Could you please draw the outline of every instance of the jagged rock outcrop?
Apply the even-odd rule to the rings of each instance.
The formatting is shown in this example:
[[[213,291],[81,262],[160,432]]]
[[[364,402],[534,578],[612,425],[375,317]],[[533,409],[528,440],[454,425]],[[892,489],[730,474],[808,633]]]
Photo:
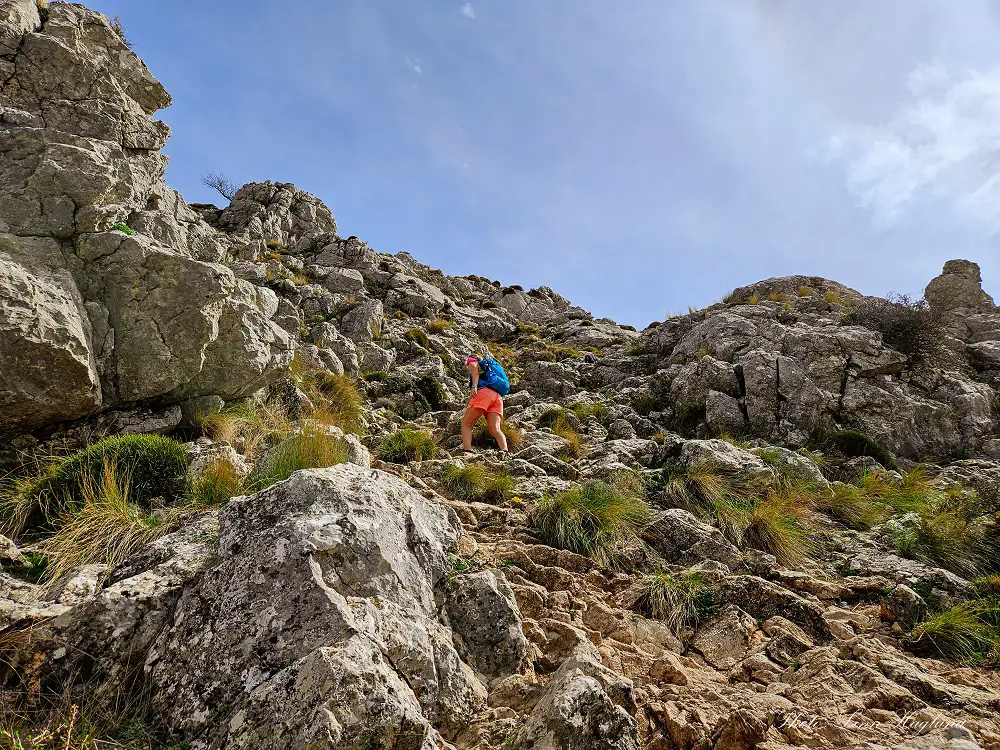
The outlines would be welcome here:
[[[96,410],[155,397],[175,400],[211,394],[233,397],[254,392],[285,367],[290,357],[289,335],[272,322],[279,304],[274,294],[237,279],[229,269],[196,258],[218,261],[229,246],[161,182],[166,159],[160,152],[169,129],[150,115],[171,102],[168,94],[102,15],[62,2],[40,11],[32,0],[4,0],[4,56],[0,61],[0,122],[0,325],[0,371],[20,373],[0,384],[0,430],[10,434],[80,417]]]

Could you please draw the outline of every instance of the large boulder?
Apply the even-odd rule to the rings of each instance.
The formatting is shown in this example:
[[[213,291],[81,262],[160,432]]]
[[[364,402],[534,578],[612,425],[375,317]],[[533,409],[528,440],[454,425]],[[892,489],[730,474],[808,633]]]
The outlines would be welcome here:
[[[941,274],[933,279],[927,284],[924,294],[926,300],[933,310],[942,312],[963,308],[980,309],[984,308],[988,310],[994,308],[993,299],[982,289],[980,266],[970,260],[950,260],[945,263]]]
[[[168,727],[212,746],[285,746],[291,736],[294,746],[391,748],[407,736],[413,747],[433,747],[438,735],[432,725],[446,731],[456,728],[484,705],[485,689],[455,651],[452,632],[439,620],[434,593],[450,569],[445,552],[460,538],[460,523],[444,506],[424,498],[395,476],[345,465],[295,473],[290,479],[252,497],[235,499],[220,512],[219,560],[183,592],[170,626],[150,652],[145,665],[154,691],[154,710]]]

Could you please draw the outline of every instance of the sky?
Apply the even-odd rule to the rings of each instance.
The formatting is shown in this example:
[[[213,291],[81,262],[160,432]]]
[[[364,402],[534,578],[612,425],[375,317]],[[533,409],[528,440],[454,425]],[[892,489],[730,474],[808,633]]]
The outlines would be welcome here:
[[[868,294],[917,294],[949,258],[967,258],[981,263],[986,290],[1000,296],[1000,2],[996,0],[670,0],[399,0],[150,2],[87,0],[89,6],[121,20],[136,51],[173,96],[173,105],[157,115],[172,127],[167,181],[190,202],[226,202],[200,183],[206,172],[222,172],[237,184],[265,180],[289,182],[320,197],[333,211],[341,236],[357,235],[379,252],[405,251],[450,275],[477,274],[527,288],[545,284],[591,312],[637,326],[719,300],[735,287],[774,276],[805,274],[831,278]]]

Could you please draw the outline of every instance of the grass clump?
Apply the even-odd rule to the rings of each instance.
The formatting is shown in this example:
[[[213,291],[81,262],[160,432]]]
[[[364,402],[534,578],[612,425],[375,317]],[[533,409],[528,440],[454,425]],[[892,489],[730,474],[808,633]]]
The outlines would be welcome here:
[[[395,431],[384,438],[378,450],[378,455],[381,460],[393,463],[403,464],[413,461],[422,461],[432,459],[437,447],[431,432],[408,428],[404,428]]]
[[[154,497],[173,497],[180,488],[178,479],[187,469],[187,453],[177,441],[159,435],[127,434],[105,438],[74,454],[40,467],[37,474],[19,480],[4,491],[0,507],[4,533],[17,535],[28,525],[52,526],[68,511],[84,503],[89,488],[99,484],[106,464],[110,464],[118,472],[129,476],[131,501],[146,506]]]
[[[807,286],[801,286],[797,288],[796,293],[798,297],[809,297],[814,294],[814,290]]]
[[[313,404],[313,412],[307,416],[325,424],[335,425],[346,432],[358,432],[363,429],[366,402],[354,379],[344,374],[337,374],[321,369],[310,367],[296,353],[291,366],[292,377]]]
[[[472,443],[474,447],[486,449],[496,448],[496,442],[490,433],[486,421],[481,419],[473,426],[472,437]],[[506,438],[509,450],[516,451],[521,447],[524,441],[523,431],[515,425],[504,420],[499,427]]]
[[[567,446],[559,451],[558,457],[563,460],[570,460],[578,457],[584,454],[586,450],[582,437],[579,432],[573,425],[566,414],[561,414],[554,422],[551,427],[553,433],[567,441]]]
[[[688,573],[676,575],[661,572],[649,576],[644,580],[641,594],[636,602],[636,609],[650,617],[663,621],[678,635],[684,628],[695,628],[700,620],[711,615],[714,608],[714,593],[710,587],[705,584],[701,575],[697,573]]]
[[[430,340],[425,332],[418,328],[414,327],[407,330],[405,336],[408,340],[413,342],[425,349],[430,350],[431,346]]]
[[[454,326],[454,322],[442,317],[438,317],[428,321],[427,326],[427,330],[431,333],[436,334],[440,334],[449,328]]]
[[[551,497],[543,497],[532,519],[533,526],[547,544],[591,557],[598,565],[611,566],[628,550],[641,545],[641,533],[654,521],[654,513],[633,482],[620,479],[616,481],[591,481]]]
[[[49,561],[44,575],[48,580],[58,580],[71,571],[85,564],[100,564],[109,572],[126,561],[135,552],[173,529],[179,514],[178,510],[151,512],[132,501],[132,476],[127,469],[119,470],[110,459],[105,459],[101,475],[96,479],[88,475],[83,479],[80,504],[67,509],[60,519],[57,532],[42,543],[39,551]]]
[[[944,349],[944,341],[947,329],[939,314],[935,313],[923,299],[915,300],[906,295],[891,295],[888,299],[866,298],[841,318],[844,324],[863,326],[880,333],[885,344],[907,356],[911,362],[934,361],[940,357]]]
[[[220,412],[206,415],[199,419],[199,424],[206,434],[215,441],[228,443],[248,458],[253,459],[266,445],[275,441],[279,441],[293,432],[294,426],[284,405],[277,398],[262,402],[247,400],[234,405]]]
[[[591,403],[577,403],[572,406],[571,410],[578,420],[582,422],[590,418],[596,419],[599,423],[603,423],[607,417],[607,408],[603,403],[597,402]]]
[[[327,433],[321,425],[310,425],[300,432],[289,436],[264,454],[247,478],[244,486],[246,492],[256,492],[262,490],[288,478],[296,471],[313,468],[323,468],[347,462],[349,452],[346,442],[337,436]]]
[[[1000,574],[992,574],[975,579],[972,583],[974,589],[980,597],[992,597],[1000,600]]]
[[[245,493],[245,479],[231,460],[224,458],[218,458],[207,464],[196,478],[189,483],[189,488],[184,501],[197,509],[204,509],[216,507],[227,502],[234,497]]]
[[[125,223],[116,223],[113,227],[114,230],[118,231],[131,236],[135,234],[135,230],[134,230]]]
[[[913,629],[906,640],[912,649],[932,653],[959,664],[975,666],[1000,659],[1000,605],[996,599],[984,599],[965,602],[946,610],[933,614]]]
[[[480,465],[472,465],[461,467],[450,463],[442,469],[441,480],[447,490],[459,500],[480,501],[501,504],[512,496],[514,484],[510,475],[505,471],[495,471]]]

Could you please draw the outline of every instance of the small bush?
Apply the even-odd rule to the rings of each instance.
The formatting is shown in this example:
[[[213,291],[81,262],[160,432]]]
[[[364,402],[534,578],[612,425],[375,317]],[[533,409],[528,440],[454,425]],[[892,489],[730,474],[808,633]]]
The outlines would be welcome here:
[[[50,580],[58,580],[71,571],[85,564],[102,564],[107,572],[122,564],[139,549],[171,530],[178,511],[151,513],[131,500],[131,477],[127,470],[118,470],[110,459],[105,458],[99,479],[86,473],[79,488],[80,500],[79,505],[69,506],[59,520],[58,531],[41,545],[40,552],[49,561],[45,576]]]
[[[443,317],[440,317],[429,320],[427,324],[427,330],[431,333],[436,334],[440,334],[449,328],[454,326],[453,322]]]
[[[131,236],[135,234],[135,230],[134,230],[124,223],[116,223],[113,227],[114,230],[118,231]]]
[[[627,347],[625,351],[626,356],[634,357],[643,356],[650,353],[648,348],[643,342],[635,342]]]
[[[156,497],[173,497],[180,488],[179,478],[187,468],[187,453],[177,441],[158,435],[128,434],[105,438],[70,456],[45,467],[39,475],[22,480],[5,496],[2,506],[5,530],[17,534],[29,523],[52,524],[70,508],[83,504],[86,488],[100,482],[106,464],[110,464],[116,472],[130,476],[130,500],[143,506]]]
[[[935,613],[914,628],[906,640],[914,650],[931,652],[948,660],[967,665],[980,665],[987,661],[1000,658],[1000,633],[997,629],[997,617],[1000,612],[996,600],[985,599],[962,603],[950,609]]]
[[[637,609],[648,616],[666,622],[676,635],[686,628],[694,628],[702,618],[710,616],[714,608],[714,592],[704,582],[700,574],[692,573],[677,576],[665,573],[657,573],[646,578],[643,585],[643,590],[635,605]]]
[[[741,541],[743,546],[761,550],[773,554],[782,564],[793,565],[803,562],[816,552],[812,537],[818,526],[814,508],[814,496],[809,487],[778,487],[765,495],[752,498],[745,506],[747,514]]]
[[[265,446],[285,438],[293,432],[294,427],[285,407],[279,399],[271,399],[262,403],[247,399],[218,413],[206,415],[198,420],[205,433],[215,441],[229,443],[248,458],[254,459]]]
[[[419,328],[413,327],[408,330],[405,335],[407,339],[417,344],[425,349],[430,350],[431,346],[430,340],[425,332]]]
[[[450,463],[442,471],[442,484],[458,499],[490,502],[499,504],[510,498],[513,492],[513,479],[504,471],[494,471],[480,465],[471,465],[462,468]]]
[[[384,438],[378,452],[379,459],[387,462],[403,464],[413,461],[422,461],[432,459],[436,450],[436,446],[433,436],[427,431],[405,428],[397,430]]]
[[[552,407],[547,409],[546,409],[537,417],[536,422],[539,427],[544,428],[551,428],[562,415],[563,415],[564,411],[561,407]]]
[[[368,371],[361,374],[362,378],[367,382],[371,382],[380,383],[384,382],[388,379],[389,375],[386,371],[377,370],[375,371]]]
[[[830,290],[824,293],[824,301],[831,304],[841,304],[842,301],[838,293],[832,290]]]
[[[415,389],[426,402],[431,411],[437,411],[441,410],[447,400],[447,394],[443,386],[438,379],[428,375],[419,377],[414,383]]]
[[[614,482],[592,481],[552,497],[543,497],[532,519],[534,527],[545,542],[553,546],[589,556],[602,566],[613,565],[622,553],[641,544],[640,534],[655,519],[652,510],[634,489]]]
[[[806,286],[802,286],[797,288],[796,292],[797,296],[802,297],[808,297],[814,295],[814,290]]]
[[[941,317],[931,309],[924,299],[914,300],[906,295],[892,295],[888,299],[866,298],[841,318],[844,324],[863,326],[881,333],[885,344],[905,355],[913,362],[936,360],[941,356],[947,329]]]
[[[639,414],[643,416],[647,416],[654,411],[658,410],[659,406],[659,402],[653,394],[647,391],[641,391],[633,395],[631,402],[633,409]]]
[[[770,292],[767,296],[767,300],[773,302],[778,302],[783,303],[789,301],[789,298],[785,294],[777,292]]]
[[[257,464],[245,482],[245,492],[258,492],[290,477],[295,471],[313,468],[323,468],[347,462],[349,452],[346,443],[341,439],[324,431],[321,427],[310,427],[287,438],[266,453]]]
[[[211,508],[224,504],[234,497],[244,493],[244,479],[232,462],[224,458],[219,458],[208,464],[194,481],[189,483],[189,488],[185,499],[186,503],[200,509]]]
[[[870,457],[886,468],[895,468],[895,461],[893,455],[878,441],[857,430],[850,429],[834,431],[817,431],[810,435],[808,447],[813,450],[827,451],[834,450],[849,458],[864,456]]]

